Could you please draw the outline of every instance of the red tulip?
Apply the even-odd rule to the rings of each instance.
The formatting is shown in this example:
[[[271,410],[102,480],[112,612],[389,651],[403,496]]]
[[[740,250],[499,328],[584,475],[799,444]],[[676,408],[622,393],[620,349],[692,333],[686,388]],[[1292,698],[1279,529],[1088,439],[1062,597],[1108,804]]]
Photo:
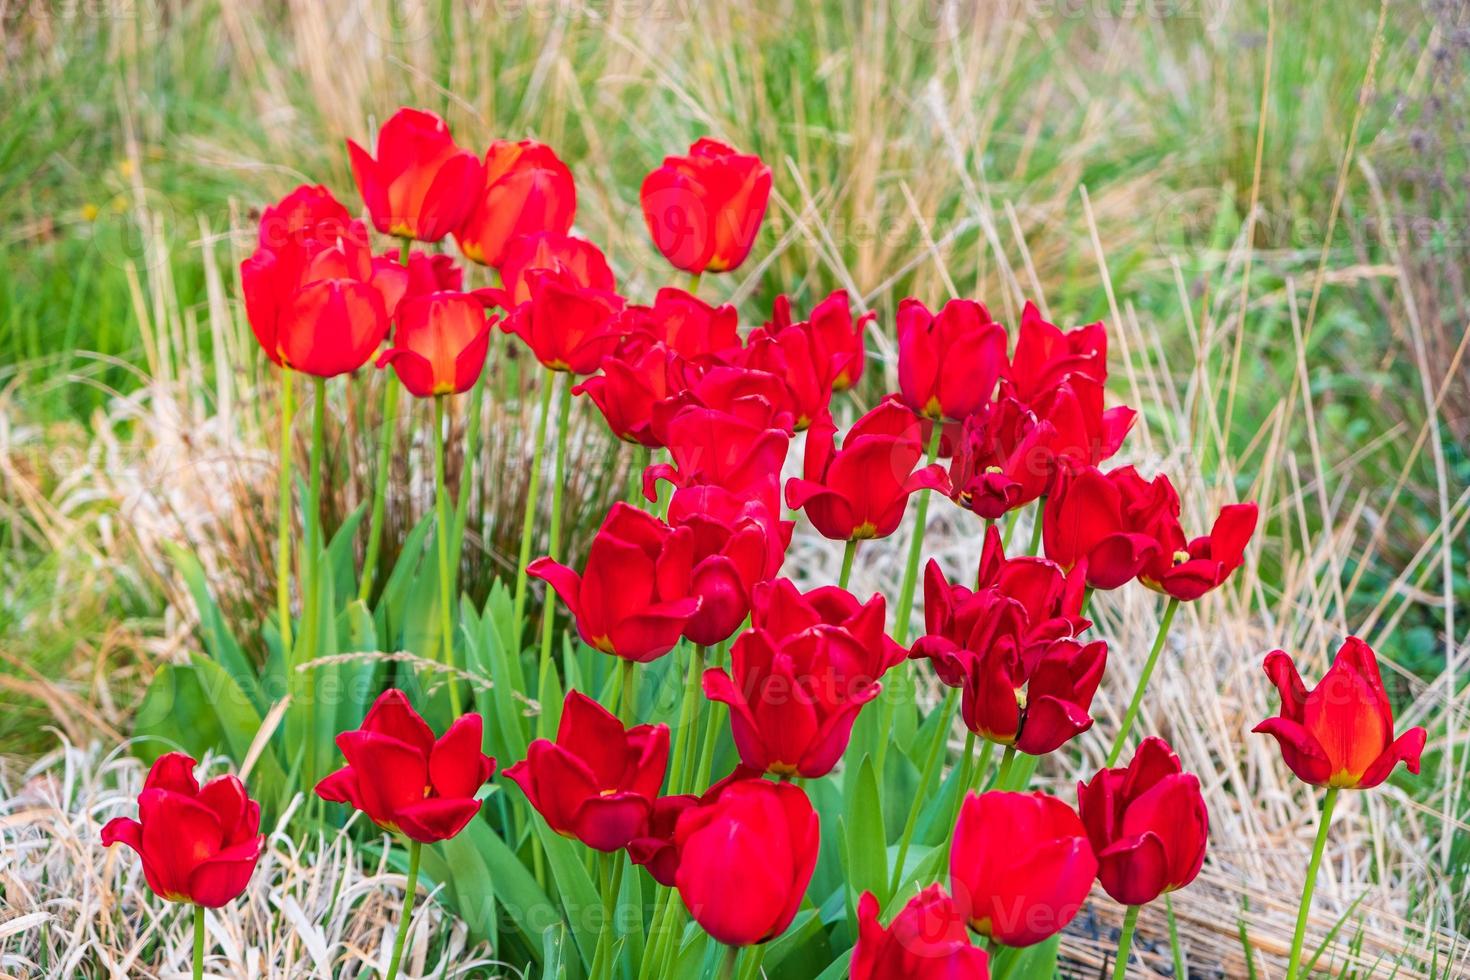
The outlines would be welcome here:
[[[876,593],[864,604],[845,589],[837,586],[821,586],[805,593],[800,592],[791,580],[783,578],[759,586],[752,591],[752,627],[782,639],[816,628],[836,628],[847,633],[882,664],[880,674],[904,659],[906,651],[889,637],[885,630],[886,602],[882,593]]]
[[[489,333],[493,320],[487,320],[483,304],[472,296],[457,292],[437,292],[406,298],[398,307],[395,346],[383,352],[378,359],[379,368],[391,365],[409,392],[420,398],[466,392],[480,376],[487,353]]]
[[[848,390],[860,380],[865,364],[865,349],[864,336],[866,325],[876,319],[876,313],[871,311],[854,320],[849,306],[847,292],[837,289],[814,307],[808,320],[794,323],[789,300],[784,294],[777,297],[773,307],[773,319],[765,328],[773,334],[795,329],[809,334],[814,352],[814,361],[822,366],[822,382],[833,391]]]
[[[454,234],[461,251],[469,260],[498,269],[506,255],[508,243],[521,236],[542,232],[564,234],[570,229],[576,210],[576,192],[571,172],[550,147],[528,139],[519,141],[499,140],[492,142],[485,155],[483,185],[469,212]]]
[[[507,768],[505,775],[519,785],[531,803],[554,831],[604,852],[618,851],[647,833],[656,798],[665,775],[669,751],[669,728],[665,725],[641,725],[625,730],[619,720],[595,701],[574,690],[566,695],[555,742],[540,738],[530,743],[527,758]]]
[[[1138,576],[1146,586],[1182,600],[1192,600],[1221,585],[1242,562],[1244,550],[1254,531],[1257,520],[1257,507],[1254,503],[1223,506],[1209,535],[1187,540],[1179,521],[1180,504],[1177,493],[1166,476],[1160,475],[1151,483],[1144,481],[1132,467],[1124,467],[1109,473],[1109,479],[1121,488],[1129,522],[1158,541],[1158,547]]]
[[[710,803],[686,810],[678,820],[675,838],[678,855],[676,886],[692,917],[717,941],[735,947],[763,943],[785,932],[798,910],[815,867],[820,843],[819,819],[803,791],[795,786],[745,778],[731,782]]]
[[[959,421],[982,410],[989,400],[1006,362],[1006,334],[1002,325],[995,323],[984,306],[972,300],[952,299],[935,315],[921,301],[909,297],[900,303],[897,318],[899,358],[898,370],[902,401],[914,412],[929,419]]]
[[[840,450],[834,448],[835,427],[828,420],[816,425],[807,436],[803,478],[792,478],[786,484],[786,503],[793,509],[804,509],[817,530],[829,539],[856,540],[885,537],[897,529],[911,493],[925,489],[949,490],[948,479],[942,466],[936,464],[915,469],[924,456],[918,421],[895,400],[887,400],[852,424]]]
[[[258,233],[258,245],[263,248],[278,249],[290,242],[300,243],[305,240],[334,241],[347,233],[353,222],[345,206],[338,202],[328,189],[321,185],[301,185],[277,203],[264,209],[261,215]]]
[[[260,248],[241,265],[242,292],[250,325],[267,356],[276,364],[319,377],[331,377],[358,369],[376,353],[390,327],[384,296],[392,284],[378,277],[362,225],[354,221],[346,234],[331,242],[309,239],[290,239],[278,249]]]
[[[1080,911],[1099,867],[1079,816],[1064,802],[1047,794],[992,791],[965,797],[954,832],[950,858],[951,890],[958,905],[966,911],[971,929],[1006,946],[1023,947],[1038,943],[1061,931]]]
[[[1125,499],[1123,485],[1093,468],[1089,467],[1073,472],[1062,470],[1045,502],[1042,518],[1043,545],[1046,556],[1066,569],[1082,567],[1088,587],[1107,590],[1117,588],[1138,575],[1159,551],[1159,541],[1130,521],[1131,503]]]
[[[1035,305],[1028,300],[1022,312],[1015,350],[1005,370],[1002,383],[1008,394],[1029,407],[1042,402],[1063,382],[1080,376],[1103,386],[1107,378],[1107,339],[1105,326],[1099,321],[1067,332],[1044,320]]]
[[[654,516],[621,502],[614,504],[593,541],[582,574],[543,556],[528,566],[528,574],[549,583],[572,613],[583,641],[605,653],[640,663],[654,660],[673,648],[692,616],[701,609],[701,599],[690,594],[694,535],[688,528],[672,528]]]
[[[731,414],[697,406],[688,406],[679,410],[666,424],[664,440],[674,462],[650,466],[644,473],[644,493],[648,500],[657,500],[656,482],[663,478],[677,487],[697,485],[715,485],[734,493],[760,497],[772,511],[778,510],[776,486],[790,440],[789,433],[773,428],[767,428]]]
[[[120,842],[133,849],[142,860],[145,879],[155,894],[168,901],[192,903],[214,909],[224,905],[242,893],[261,855],[264,839],[259,832],[260,804],[249,798],[241,781],[234,775],[219,776],[200,787],[193,774],[195,760],[179,752],[162,754],[152,765],[138,799],[139,819],[115,817],[101,829],[101,843],[107,847]]]
[[[490,300],[509,310],[532,299],[532,273],[539,271],[552,273],[563,285],[611,293],[616,291],[615,278],[601,250],[589,240],[567,234],[540,232],[514,238],[507,244],[499,268],[504,288],[483,290]]]
[[[654,429],[654,407],[678,393],[685,382],[686,370],[679,355],[661,343],[635,344],[624,341],[615,352],[601,360],[601,375],[594,375],[573,388],[573,394],[587,394],[602,413],[610,429],[619,439],[657,448],[662,444]]]
[[[747,338],[745,348],[738,357],[739,367],[763,372],[781,380],[784,388],[784,402],[792,417],[794,430],[801,431],[822,420],[829,419],[829,403],[831,398],[830,365],[819,360],[820,354],[807,331],[793,327],[774,333],[764,327],[753,330]]]
[[[438,292],[461,292],[463,284],[463,272],[449,255],[428,253],[417,249],[410,251],[408,266],[403,266],[399,249],[392,249],[373,260],[374,282],[380,286],[390,318],[395,316],[399,305],[404,298]]]
[[[552,370],[590,375],[597,370],[606,356],[612,353],[622,339],[619,322],[623,301],[618,294],[571,284],[566,277],[542,270],[530,273],[530,300],[516,307],[501,323],[502,329],[519,337],[542,365]]]
[[[687,359],[718,359],[738,352],[741,344],[737,330],[738,314],[734,307],[727,304],[715,308],[682,289],[667,287],[659,289],[652,306],[630,306],[628,310],[632,332],[645,334],[653,340],[664,344]]]
[[[713,486],[701,486],[676,489],[669,503],[668,520],[673,527],[688,527],[694,536],[691,594],[702,598],[700,610],[688,621],[684,633],[692,642],[708,646],[723,642],[735,633],[750,612],[753,591],[758,583],[771,579],[781,568],[795,523],[779,520],[763,502]]]
[[[858,936],[853,949],[849,976],[850,980],[989,980],[988,957],[985,951],[971,945],[965,926],[965,917],[941,886],[933,884],[916,894],[892,920],[886,930],[879,922],[879,902],[871,892],[864,892],[858,903]]]
[[[794,432],[794,419],[790,407],[790,392],[784,380],[775,374],[746,367],[712,363],[706,358],[703,363],[690,361],[684,380],[684,389],[654,406],[653,429],[656,436],[662,434],[661,441],[667,442],[668,423],[686,408],[699,407],[736,417],[759,429],[777,429],[789,436]]]
[[[678,821],[685,811],[700,804],[701,798],[690,793],[656,798],[653,802],[645,833],[630,840],[627,846],[630,859],[634,864],[644,867],[655,881],[667,888],[675,887],[678,864],[678,849],[674,839]]]
[[[1197,775],[1183,772],[1179,759],[1164,740],[1152,736],[1143,741],[1128,768],[1101,769],[1087,785],[1079,784],[1079,813],[1098,859],[1100,883],[1110,896],[1124,905],[1142,905],[1192,882],[1201,869],[1208,842],[1208,815]]]
[[[759,230],[771,188],[771,170],[756,156],[739,154],[730,147],[711,138],[702,138],[691,146],[687,156],[666,156],[663,165],[646,175],[639,194],[645,221],[656,247],[674,267],[696,274],[733,270],[744,261]]]
[[[424,241],[439,241],[459,226],[474,205],[485,176],[478,158],[454,144],[445,121],[433,113],[403,107],[384,124],[378,134],[376,159],[353,140],[346,141],[354,177],[377,230],[385,234]]]
[[[965,419],[950,468],[952,492],[955,502],[992,522],[1011,510],[1032,502],[1046,492],[1052,480],[1052,445],[1056,431],[1050,422],[1040,420],[1014,399],[1003,398],[990,404],[984,411]]]
[[[1038,419],[1053,430],[1048,441],[1048,480],[1053,479],[1058,463],[1069,464],[1074,468],[1099,465],[1117,452],[1136,419],[1137,413],[1124,405],[1105,410],[1103,383],[1081,376],[1073,376],[1028,406]]]
[[[1276,737],[1286,764],[1301,780],[1317,786],[1368,789],[1381,784],[1401,760],[1411,773],[1417,774],[1427,734],[1423,727],[1410,728],[1395,740],[1393,715],[1379,672],[1375,652],[1359,638],[1349,636],[1338,651],[1333,664],[1316,688],[1308,693],[1289,655],[1278,649],[1267,656],[1264,669],[1282,697],[1281,715],[1263,721],[1252,730]]]
[[[389,688],[374,702],[358,730],[343,732],[335,739],[348,764],[318,782],[316,795],[329,802],[342,802],[362,811],[380,827],[400,832],[419,843],[431,843],[455,837],[474,817],[481,806],[475,795],[495,771],[495,760],[482,753],[482,718],[474,712],[458,717],[438,739],[401,691]]]

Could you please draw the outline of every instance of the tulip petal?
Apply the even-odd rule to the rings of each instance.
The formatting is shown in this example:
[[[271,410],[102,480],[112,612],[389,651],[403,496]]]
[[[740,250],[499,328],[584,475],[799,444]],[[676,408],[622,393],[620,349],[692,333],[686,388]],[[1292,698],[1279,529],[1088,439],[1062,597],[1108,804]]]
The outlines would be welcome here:
[[[365,813],[377,823],[387,826],[396,825],[396,815],[399,810],[423,799],[428,788],[427,760],[425,753],[398,739],[372,731],[358,730],[339,734],[336,741],[348,762],[357,772],[357,786]]]
[[[175,901],[188,895],[190,876],[199,863],[218,852],[223,840],[223,832],[216,814],[193,798],[178,792],[146,788],[139,796],[142,849],[146,859],[145,872],[151,867],[150,884],[164,898]]]
[[[1417,775],[1420,770],[1420,758],[1427,739],[1427,731],[1422,727],[1416,727],[1408,730],[1398,737],[1367,769],[1357,784],[1357,788],[1368,789],[1379,785],[1388,778],[1394,768],[1400,761],[1404,762],[1409,772]]]
[[[493,762],[484,755],[481,749],[483,737],[483,722],[479,713],[469,713],[458,718],[433,745],[429,755],[428,768],[430,781],[437,796],[445,798],[467,798],[475,796],[493,770]]]
[[[410,839],[423,843],[431,843],[455,837],[476,815],[480,808],[480,801],[472,798],[453,798],[431,797],[397,810],[397,821],[400,828]]]
[[[1142,905],[1151,902],[1164,892],[1168,884],[1168,859],[1162,839],[1151,830],[1139,835],[1114,842],[1098,853],[1098,877],[1105,891],[1115,900],[1125,905]]]
[[[380,695],[369,709],[360,727],[364,731],[375,732],[398,740],[426,754],[430,751],[434,742],[433,731],[412,706],[405,694],[396,688],[389,688]]]
[[[258,835],[222,850],[198,865],[189,878],[189,897],[196,904],[212,908],[218,908],[237,898],[245,889],[258,861],[263,848],[264,838]]]
[[[180,752],[170,752],[162,755],[152,764],[144,783],[144,789],[160,789],[179,793],[189,796],[196,796],[200,789],[194,774],[196,763],[194,759]]]
[[[1285,764],[1302,780],[1313,785],[1326,785],[1332,774],[1332,764],[1316,738],[1300,723],[1286,718],[1275,717],[1264,720],[1254,727],[1251,731],[1271,735],[1277,739]]]
[[[579,840],[594,849],[606,852],[617,851],[627,846],[630,841],[645,834],[653,805],[647,797],[629,792],[619,792],[609,795],[592,795],[583,800],[573,816],[571,831]]]
[[[122,843],[131,848],[137,853],[142,854],[142,826],[134,818],[118,817],[109,821],[103,828],[101,832],[101,843],[105,846],[111,846],[116,843]]]

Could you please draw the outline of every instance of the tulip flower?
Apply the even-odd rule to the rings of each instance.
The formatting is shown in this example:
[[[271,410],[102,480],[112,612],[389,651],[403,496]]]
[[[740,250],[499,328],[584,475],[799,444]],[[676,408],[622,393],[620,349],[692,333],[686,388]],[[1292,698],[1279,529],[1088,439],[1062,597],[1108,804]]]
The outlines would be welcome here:
[[[1013,398],[1002,398],[964,421],[950,468],[951,492],[955,502],[991,522],[1014,509],[1029,503],[1046,493],[1052,479],[1052,444],[1056,431],[1051,422],[1040,420]]]
[[[1374,650],[1357,637],[1348,637],[1337,653],[1332,666],[1315,689],[1307,691],[1289,655],[1277,649],[1265,659],[1265,671],[1282,696],[1281,714],[1258,724],[1253,730],[1277,738],[1284,761],[1296,776],[1309,784],[1326,787],[1368,789],[1381,784],[1401,760],[1416,775],[1427,732],[1421,727],[1411,728],[1395,739],[1392,711],[1381,679]]]
[[[781,380],[785,389],[784,405],[791,413],[794,431],[802,431],[820,420],[829,420],[829,404],[831,397],[830,365],[821,361],[812,337],[807,331],[795,328],[774,332],[763,326],[751,332],[738,359],[739,366],[766,373]]]
[[[597,370],[605,357],[617,347],[622,338],[618,319],[624,302],[616,293],[575,285],[564,275],[538,270],[530,274],[530,300],[516,307],[501,323],[502,330],[520,337],[541,364],[551,370],[590,375]]]
[[[915,469],[924,456],[919,424],[897,401],[887,400],[855,422],[844,439],[840,450],[834,448],[835,427],[827,420],[815,425],[807,437],[803,477],[790,479],[786,486],[786,503],[793,509],[804,509],[817,530],[827,538],[850,541],[884,537],[893,533],[900,523],[910,494],[925,489],[949,490],[948,479],[942,466],[936,464]]]
[[[664,344],[688,360],[719,360],[738,353],[741,343],[738,333],[738,314],[734,307],[727,304],[716,307],[681,289],[666,287],[659,290],[651,306],[632,306],[628,308],[630,332],[645,334],[653,340]]]
[[[521,141],[499,140],[492,142],[484,157],[483,184],[471,209],[453,234],[461,252],[474,262],[498,269],[504,261],[509,243],[522,236],[543,232],[564,234],[570,229],[576,210],[576,192],[571,172],[550,147],[527,138]]]
[[[1132,511],[1131,502],[1125,500],[1123,486],[1098,470],[1089,467],[1077,471],[1060,473],[1051,493],[1047,496],[1042,518],[1043,546],[1047,557],[1068,570],[1081,565],[1088,587],[1107,590],[1117,588],[1138,575],[1159,551],[1157,538],[1135,526],[1129,518]]]
[[[687,372],[681,357],[662,343],[636,343],[640,338],[629,338],[621,343],[616,351],[601,361],[601,374],[590,377],[572,389],[573,395],[586,394],[597,405],[613,434],[619,439],[649,447],[659,447],[662,443],[654,428],[654,408],[683,389]]]
[[[1062,930],[1080,911],[1099,867],[1084,827],[1076,812],[1061,800],[1040,792],[1029,793],[993,791],[981,794],[969,793],[963,803],[954,832],[950,855],[951,891],[976,933],[1008,946],[1023,947],[1039,943]]]
[[[667,888],[674,888],[678,864],[678,851],[674,838],[679,818],[689,809],[700,804],[701,798],[691,793],[656,798],[653,802],[646,828],[643,834],[630,840],[627,846],[630,859],[634,864],[644,867],[655,881]]]
[[[390,318],[395,316],[399,305],[404,298],[438,292],[461,292],[463,285],[463,272],[450,255],[429,253],[416,249],[411,251],[407,265],[402,263],[399,249],[391,249],[373,260],[374,282],[380,286]]]
[[[764,329],[775,335],[794,328],[809,335],[814,353],[813,360],[822,367],[822,382],[834,392],[848,390],[860,380],[865,364],[865,348],[864,335],[866,327],[878,315],[871,311],[856,319],[852,316],[846,290],[835,290],[814,307],[807,321],[793,322],[789,297],[782,294],[774,301],[772,321]]]
[[[334,241],[348,232],[353,222],[346,208],[323,185],[301,185],[276,203],[262,210],[258,232],[258,246],[268,249],[278,249],[290,242],[300,243],[305,240]]]
[[[481,753],[482,719],[475,712],[458,717],[438,739],[401,691],[389,688],[372,704],[359,729],[338,734],[336,741],[348,764],[317,783],[316,794],[325,801],[346,803],[363,812],[381,828],[400,832],[417,843],[432,843],[455,837],[478,812],[481,804],[475,795],[495,771],[495,760]]]
[[[853,948],[849,974],[850,980],[989,980],[988,956],[985,951],[971,945],[965,926],[965,917],[941,886],[934,883],[911,898],[885,929],[879,922],[879,902],[872,892],[864,892],[858,902],[858,936]]]
[[[780,520],[764,503],[715,486],[693,486],[676,490],[669,501],[668,520],[672,527],[687,527],[693,534],[693,563],[691,573],[691,594],[701,599],[700,609],[688,622],[683,633],[693,642],[709,647],[731,637],[750,613],[753,591],[757,584],[769,580],[780,570],[795,522]]]
[[[380,368],[391,365],[406,388],[418,398],[466,392],[480,376],[486,356],[492,319],[487,321],[483,304],[473,296],[456,292],[436,292],[407,298],[398,307],[394,346],[381,354],[377,363]]]
[[[695,485],[715,485],[734,493],[760,497],[773,511],[777,509],[776,486],[790,440],[789,433],[775,428],[767,428],[732,414],[698,406],[682,407],[666,424],[663,440],[674,462],[653,465],[644,472],[644,494],[649,501],[657,500],[656,481],[667,480],[677,488]]]
[[[889,637],[885,631],[886,601],[882,593],[876,593],[864,604],[844,588],[833,586],[821,586],[802,594],[790,579],[783,578],[755,587],[752,600],[752,627],[782,639],[816,627],[835,627],[853,636],[864,649],[881,651],[882,672],[904,659],[906,651]]]
[[[378,276],[361,223],[353,222],[347,233],[330,242],[314,239],[289,239],[278,249],[259,248],[241,266],[242,289],[248,320],[259,343],[272,362],[324,379],[358,369],[374,355],[389,331],[389,312],[384,298],[394,288],[391,282]]]
[[[972,300],[952,299],[936,314],[914,297],[901,301],[897,316],[899,362],[898,371],[902,401],[915,413],[931,420],[959,421],[982,410],[989,401],[1006,362],[1007,337],[1004,328],[993,320],[984,306]]]
[[[688,809],[678,818],[675,839],[679,859],[675,880],[681,899],[699,925],[717,941],[735,947],[765,943],[786,931],[801,904],[817,861],[820,839],[819,820],[804,792],[796,786],[753,779],[732,780],[710,803]]]
[[[780,430],[788,437],[794,433],[795,420],[790,407],[790,391],[785,381],[777,375],[750,367],[710,363],[710,359],[689,362],[683,381],[684,388],[654,406],[652,431],[666,444],[669,422],[687,408],[698,407],[735,417],[761,430],[770,429]]]
[[[1099,882],[1111,897],[1125,905],[1142,905],[1192,882],[1201,869],[1208,842],[1208,815],[1197,775],[1183,771],[1179,758],[1164,740],[1152,736],[1142,742],[1128,767],[1101,769],[1088,784],[1079,784],[1079,814],[1099,861]]]
[[[503,287],[483,290],[489,300],[509,310],[532,299],[532,274],[538,271],[550,273],[563,285],[612,293],[616,290],[615,278],[601,250],[588,240],[572,235],[548,232],[539,232],[514,238],[506,246],[499,266]]]
[[[701,609],[702,599],[690,593],[695,533],[687,528],[672,528],[654,516],[621,502],[614,504],[591,545],[582,574],[546,557],[531,563],[527,574],[550,584],[572,613],[583,641],[598,650],[634,662],[653,661],[673,648],[692,617]]]
[[[1055,472],[1060,466],[1070,465],[1073,469],[1099,465],[1117,452],[1138,415],[1133,409],[1123,406],[1105,409],[1103,383],[1081,376],[1072,376],[1028,406],[1029,410],[1051,430],[1047,448],[1048,477],[1055,480]]]
[[[1107,339],[1105,326],[1099,321],[1067,332],[1044,320],[1036,306],[1028,300],[1023,309],[1014,352],[1003,373],[1002,384],[1007,394],[1028,407],[1042,402],[1064,382],[1079,377],[1090,380],[1101,386],[1107,380]]]
[[[656,247],[672,265],[695,275],[733,270],[742,263],[750,251],[765,212],[771,188],[771,171],[757,156],[740,154],[730,147],[711,138],[702,138],[692,145],[687,155],[666,157],[662,165],[648,174],[640,189],[640,200],[646,224]]]
[[[640,725],[629,729],[593,699],[573,689],[566,695],[555,741],[540,738],[530,743],[527,758],[509,767],[504,774],[515,782],[553,830],[603,852],[618,851],[647,833],[656,798],[665,775],[669,751],[669,728],[665,725]]]
[[[260,805],[248,796],[240,779],[233,775],[220,776],[200,787],[194,775],[195,760],[179,752],[162,754],[151,767],[138,798],[139,819],[120,817],[110,820],[101,831],[101,843],[107,847],[120,842],[133,849],[142,859],[144,875],[150,889],[162,899],[218,909],[242,893],[261,855],[264,839],[259,832]]]
[[[376,159],[353,140],[346,141],[354,177],[377,231],[385,234],[424,241],[439,241],[460,225],[474,205],[484,180],[484,172],[476,156],[456,146],[443,119],[427,111],[402,108],[384,123],[378,134]]]

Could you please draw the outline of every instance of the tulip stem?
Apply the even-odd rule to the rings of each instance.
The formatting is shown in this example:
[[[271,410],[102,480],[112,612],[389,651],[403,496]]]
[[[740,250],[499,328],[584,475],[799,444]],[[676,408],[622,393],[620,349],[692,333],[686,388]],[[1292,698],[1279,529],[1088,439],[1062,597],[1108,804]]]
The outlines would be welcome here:
[[[292,418],[294,414],[292,373],[283,366],[280,408],[280,448],[278,469],[279,487],[278,514],[278,539],[276,560],[278,629],[283,655],[292,648],[292,627],[290,609],[291,530],[292,478]]]
[[[602,871],[601,882],[603,890],[603,920],[589,976],[594,980],[604,977],[612,978],[615,965],[612,960],[612,949],[616,940],[616,927],[615,922],[624,866],[621,851],[601,854]]]
[[[838,583],[839,588],[846,589],[849,583],[859,542],[856,538],[846,541]]]
[[[907,857],[920,814],[928,797],[928,787],[935,775],[950,727],[949,720],[955,705],[957,690],[951,687],[947,692],[944,700],[937,709],[940,719],[926,756],[923,767],[900,838],[888,893],[889,898],[896,894],[901,883]]]
[[[926,527],[928,503],[931,495],[930,491],[922,491],[916,509],[916,521],[911,540],[895,621],[894,638],[901,646],[907,642],[918,571]],[[926,465],[932,465],[938,457],[943,433],[943,420],[936,420],[933,424],[927,455]]]
[[[1032,531],[1028,554],[1032,556],[1040,556],[1042,548],[1042,535],[1044,524],[1043,516],[1046,496],[1038,498],[1033,513],[1033,522]]]
[[[315,659],[320,627],[319,546],[320,505],[325,437],[325,378],[314,377],[314,399],[308,492],[303,521],[302,588],[303,618],[301,634],[297,637],[296,666],[309,664]],[[316,773],[317,712],[314,669],[308,669],[303,678],[306,697],[307,719],[307,740],[304,769],[304,785],[314,785]]]
[[[1313,892],[1324,852],[1332,815],[1339,792],[1338,787],[1329,787],[1324,796],[1318,830],[1304,884],[1290,953],[1286,980],[1295,980],[1299,973],[1300,962]]]
[[[1017,750],[1014,745],[1007,745],[1003,752],[996,778],[995,787],[999,790],[1010,790],[1009,781]]]
[[[1125,980],[1127,973],[1127,964],[1130,957],[1130,952],[1137,921],[1141,906],[1137,905],[1128,905],[1126,910],[1121,932],[1113,973],[1114,980]]]
[[[735,975],[735,968],[741,951],[739,946],[730,945],[725,948],[719,971],[719,980],[731,980]]]
[[[381,544],[382,529],[386,507],[386,489],[396,441],[396,422],[400,383],[396,378],[387,378],[379,426],[379,440],[375,471],[375,481],[367,544],[358,596],[365,604],[370,598],[375,579]]]
[[[193,960],[193,980],[201,980],[203,973],[203,967],[205,947],[205,937],[204,906],[195,904],[193,914],[194,939]]]
[[[449,540],[452,530],[446,482],[445,446],[448,436],[444,431],[446,396],[440,395],[434,398],[434,458],[436,493],[436,531],[440,593],[440,624],[443,663],[446,668],[452,714],[457,718],[462,710],[459,688],[454,673],[454,635],[452,615],[452,597],[455,585],[451,572],[449,556]]]
[[[563,491],[566,480],[566,462],[571,401],[571,380],[561,383],[557,423],[558,427],[554,483],[553,481],[548,554],[553,561],[560,558]],[[544,680],[550,668],[554,618],[553,611],[554,605],[553,592],[548,587],[542,616],[540,654],[540,675]],[[564,670],[563,677],[569,676]]]
[[[620,715],[625,727],[631,727],[637,718],[636,666],[635,661],[619,658],[621,673],[620,696]]]
[[[518,632],[523,622],[528,583],[527,568],[530,561],[531,545],[538,505],[542,474],[542,466],[551,408],[551,401],[556,375],[548,373],[541,393],[539,418],[531,465],[524,512],[514,596],[514,621]]]
[[[415,898],[420,859],[421,843],[417,841],[409,841],[409,865],[407,874],[403,912],[396,935],[388,969],[384,980],[394,980],[398,972]]]
[[[697,725],[698,713],[698,695],[701,687],[707,648],[701,644],[694,644],[678,720],[678,730],[675,737],[675,749],[671,756],[672,766],[669,782],[670,794],[685,792],[685,780],[692,777],[697,752],[692,732]]]
[[[702,277],[702,273],[696,272],[691,274],[687,290],[690,295],[697,296]]]
[[[1166,640],[1170,626],[1180,604],[1180,599],[1171,597],[1166,606],[1152,649],[1141,674],[1130,703],[1121,722],[1120,728],[1107,760],[1107,767],[1114,767],[1118,761],[1140,708],[1141,702]]]

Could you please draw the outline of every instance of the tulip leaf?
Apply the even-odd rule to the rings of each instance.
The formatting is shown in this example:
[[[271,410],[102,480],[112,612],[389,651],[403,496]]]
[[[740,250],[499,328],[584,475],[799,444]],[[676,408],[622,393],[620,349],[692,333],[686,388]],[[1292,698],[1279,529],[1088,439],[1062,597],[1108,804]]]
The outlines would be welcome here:
[[[150,763],[166,752],[177,748],[197,757],[205,751],[225,744],[219,718],[202,689],[198,675],[191,665],[164,663],[155,674],[146,691],[135,718],[136,744],[139,756]]]
[[[226,624],[225,618],[208,585],[205,571],[197,556],[180,546],[167,542],[166,547],[194,602],[199,616],[199,629],[204,648],[211,658],[228,673],[243,694],[248,697],[258,713],[264,713],[269,707],[259,685],[255,668]]]
[[[405,537],[397,560],[383,585],[375,611],[375,616],[378,620],[380,641],[389,647],[396,647],[403,632],[404,607],[424,555],[424,543],[433,523],[430,512],[420,520]]]
[[[191,657],[191,664],[202,692],[217,718],[221,744],[213,747],[224,749],[233,760],[244,760],[261,726],[261,717],[233,679],[220,665],[198,653]],[[260,754],[248,781],[253,796],[275,799],[285,784],[285,777],[273,752],[265,751]]]
[[[543,933],[542,957],[543,965],[541,977],[545,980],[567,980],[568,974],[564,955],[569,939],[568,932],[564,924],[558,923]]]
[[[846,827],[846,844],[850,905],[855,909],[857,896],[864,891],[872,891],[882,899],[886,898],[887,873],[886,836],[881,797],[873,757],[865,755],[854,777],[849,773]]]
[[[533,825],[540,840],[553,876],[566,920],[570,925],[585,964],[590,967],[599,932],[595,925],[597,917],[589,914],[588,910],[601,908],[601,901],[598,890],[589,875],[575,844],[550,829],[543,820],[533,818]]]
[[[848,975],[851,957],[851,950],[846,950],[821,973],[817,976],[815,980],[844,980]]]
[[[343,596],[356,595],[358,579],[355,563],[356,533],[368,506],[368,502],[364,502],[354,509],[337,529],[325,550],[322,566],[324,576],[330,576],[335,594]]]
[[[1012,980],[1052,980],[1056,976],[1060,941],[1061,937],[1059,933],[1038,944],[1020,949],[996,945],[991,955],[990,969],[992,976],[1002,976]]]
[[[830,962],[833,953],[821,917],[814,908],[808,907],[799,912],[786,932],[768,944],[762,962],[762,968],[769,974],[783,976],[802,977],[815,976],[822,965]]]

